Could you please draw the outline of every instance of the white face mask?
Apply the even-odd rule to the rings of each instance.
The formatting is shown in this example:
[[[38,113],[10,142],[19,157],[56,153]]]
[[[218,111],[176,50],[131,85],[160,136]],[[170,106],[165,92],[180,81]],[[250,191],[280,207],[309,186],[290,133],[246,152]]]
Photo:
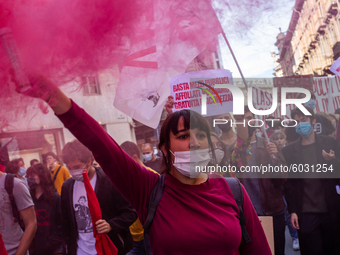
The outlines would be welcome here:
[[[86,168],[86,164],[84,167],[80,169],[70,170],[70,175],[71,173],[72,179],[73,179],[77,181],[84,181],[83,176],[83,171],[86,170],[87,170],[88,173],[88,170]]]
[[[224,155],[224,151],[218,148],[215,149],[216,164],[222,163],[221,162],[222,160],[225,154]],[[212,152],[209,152],[209,153],[212,163],[215,163],[212,161],[214,161],[212,156]]]
[[[175,159],[173,164],[176,169],[183,175],[187,177],[193,178],[197,178],[200,173],[201,172],[203,167],[207,166],[210,160],[209,151],[209,149],[204,149],[202,150],[194,150],[174,152],[174,154],[170,149],[170,152],[174,155]]]

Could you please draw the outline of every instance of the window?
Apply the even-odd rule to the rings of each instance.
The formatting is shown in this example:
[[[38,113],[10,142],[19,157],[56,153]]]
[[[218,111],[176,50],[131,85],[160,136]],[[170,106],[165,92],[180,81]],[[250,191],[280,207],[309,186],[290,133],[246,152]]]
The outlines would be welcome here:
[[[82,81],[82,85],[84,89],[84,95],[97,95],[101,94],[100,91],[100,86],[98,81],[98,77],[96,75],[94,76],[85,76],[81,77]]]

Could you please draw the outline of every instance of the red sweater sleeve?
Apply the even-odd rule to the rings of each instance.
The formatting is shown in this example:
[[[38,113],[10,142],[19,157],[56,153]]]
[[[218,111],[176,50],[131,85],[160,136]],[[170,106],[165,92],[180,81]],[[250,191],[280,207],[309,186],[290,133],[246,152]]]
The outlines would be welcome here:
[[[136,210],[140,217],[144,218],[147,211],[147,206],[152,189],[157,181],[158,179],[158,174],[148,170],[138,164],[127,154],[119,146],[104,130],[101,125],[76,104],[72,101],[72,106],[70,110],[63,114],[57,116],[63,123],[66,128],[82,143],[91,150],[96,160],[100,165],[105,173],[117,189]]]
[[[260,221],[253,206],[249,197],[245,189],[242,184],[244,200],[243,204],[243,208],[246,220],[246,228],[249,235],[252,241],[246,244],[242,238],[242,241],[239,250],[240,250],[240,254],[245,255],[261,254],[262,255],[270,255],[272,254],[266,237]]]

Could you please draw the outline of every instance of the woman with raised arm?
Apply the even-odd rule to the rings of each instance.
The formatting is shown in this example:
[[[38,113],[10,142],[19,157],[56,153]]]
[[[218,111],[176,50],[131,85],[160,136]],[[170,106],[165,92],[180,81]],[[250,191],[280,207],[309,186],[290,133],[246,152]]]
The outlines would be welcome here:
[[[272,254],[259,220],[248,196],[244,188],[242,187],[244,196],[243,208],[246,220],[246,229],[251,239],[250,243],[245,243],[242,239],[238,208],[233,195],[226,181],[219,175],[210,175],[203,173],[190,171],[190,163],[200,166],[207,165],[210,159],[209,154],[209,147],[213,149],[210,137],[209,125],[201,115],[189,110],[182,110],[169,115],[162,126],[159,147],[163,152],[164,170],[165,174],[164,193],[157,209],[149,235],[153,254],[173,254],[177,255],[198,254],[259,254],[263,255]],[[72,133],[78,139],[93,152],[95,158],[117,189],[131,204],[136,210],[142,225],[145,221],[151,192],[159,178],[158,174],[151,172],[138,164],[120,148],[118,144],[113,140],[93,118],[64,94],[50,81],[42,76],[31,80],[31,89],[24,94],[44,99],[51,107],[57,116]]]

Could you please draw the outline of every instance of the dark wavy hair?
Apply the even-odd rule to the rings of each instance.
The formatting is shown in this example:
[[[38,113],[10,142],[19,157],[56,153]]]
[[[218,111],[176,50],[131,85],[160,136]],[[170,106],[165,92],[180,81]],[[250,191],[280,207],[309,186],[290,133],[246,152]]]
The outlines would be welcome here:
[[[209,125],[205,118],[201,116],[201,115],[194,111],[188,110],[183,110],[177,111],[167,116],[162,126],[160,134],[160,141],[158,147],[161,151],[164,145],[165,154],[163,153],[162,165],[162,169],[161,174],[167,173],[171,170],[173,163],[171,158],[170,145],[170,131],[175,135],[179,134],[177,127],[179,121],[182,116],[184,120],[184,126],[185,130],[194,129],[198,128],[200,130],[205,132],[208,140],[209,147],[211,148],[214,159],[215,155],[210,135],[210,130]]]
[[[43,189],[44,197],[48,202],[52,202],[53,200],[54,194],[56,191],[56,189],[51,176],[51,172],[48,170],[46,166],[41,163],[38,163],[28,168],[27,172],[27,176],[30,177],[34,174],[38,176],[40,180],[40,185]],[[30,192],[32,197],[35,196],[35,189],[31,189]]]

